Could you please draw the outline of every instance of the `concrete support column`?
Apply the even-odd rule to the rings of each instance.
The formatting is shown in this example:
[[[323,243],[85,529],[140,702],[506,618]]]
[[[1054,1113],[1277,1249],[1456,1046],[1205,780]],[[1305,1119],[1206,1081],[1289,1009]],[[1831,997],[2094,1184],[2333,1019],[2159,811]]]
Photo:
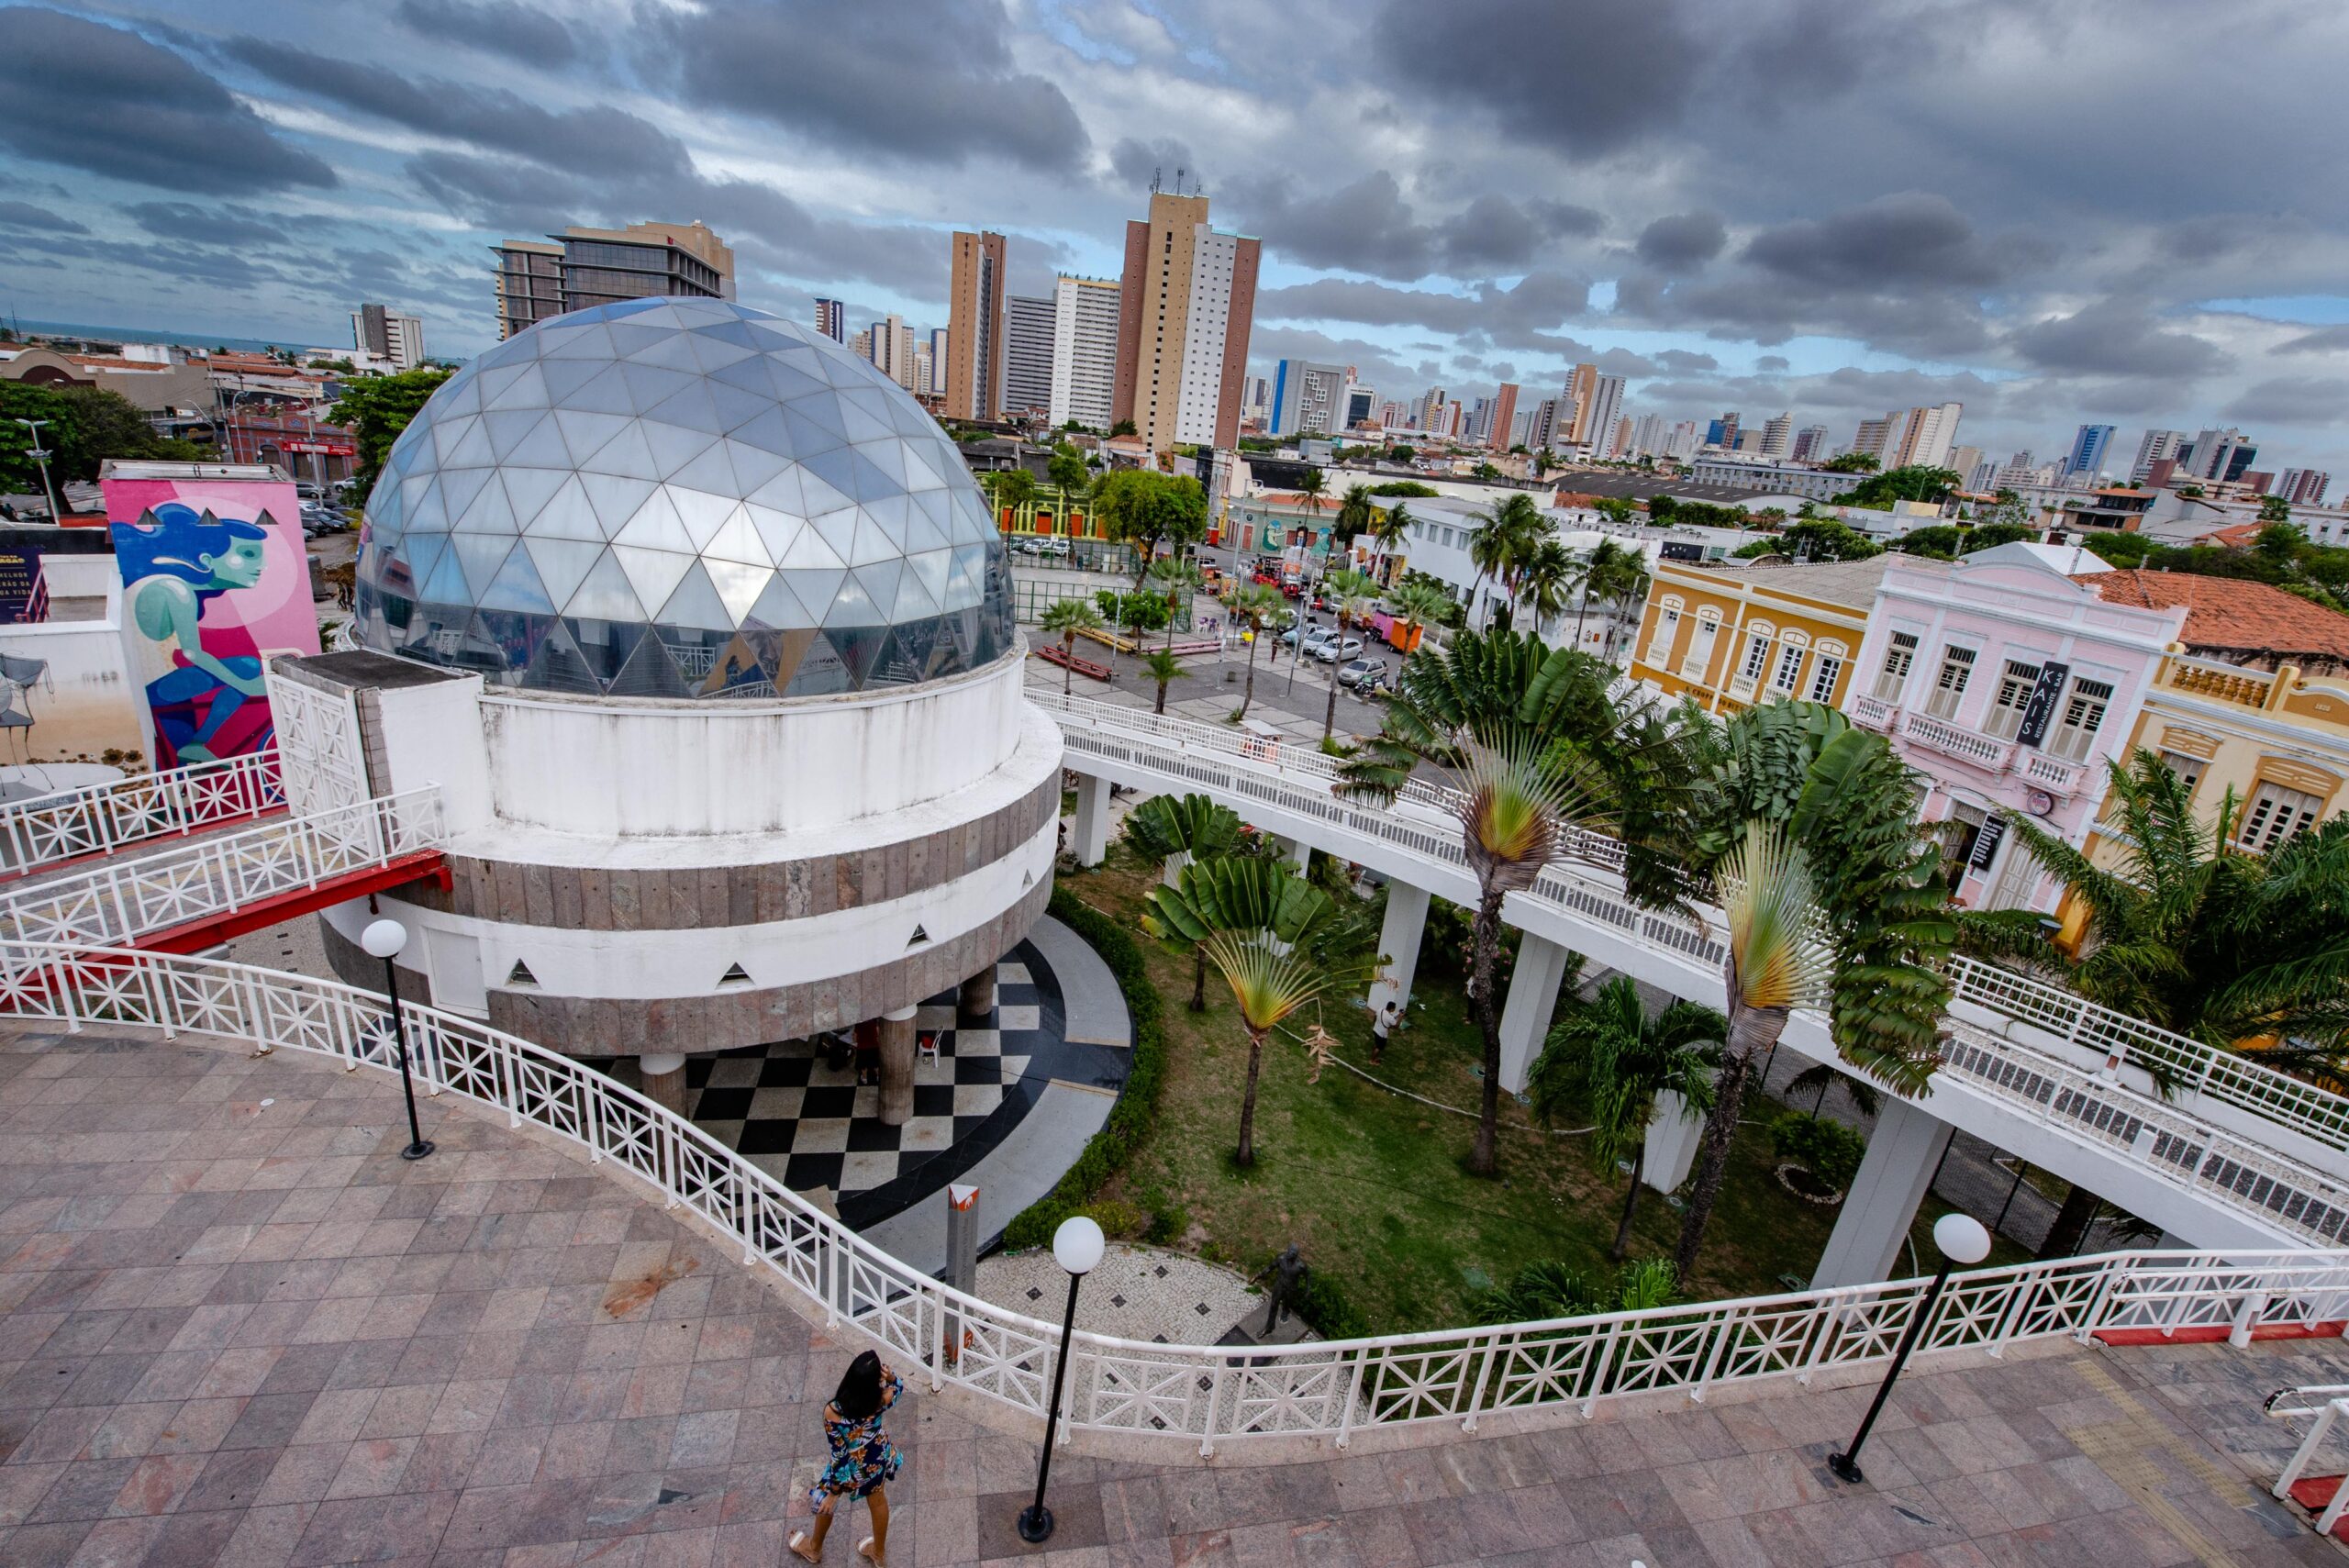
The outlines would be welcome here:
[[[1108,818],[1111,795],[1109,779],[1095,774],[1079,774],[1070,845],[1079,866],[1089,867],[1100,864],[1105,857],[1108,834]]]
[[[1703,1117],[1689,1117],[1684,1098],[1669,1090],[1658,1093],[1652,1118],[1645,1132],[1642,1178],[1644,1184],[1661,1193],[1673,1193],[1687,1180],[1698,1150],[1704,1123]]]
[[[916,1057],[916,1008],[907,1007],[882,1015],[879,1049],[881,1082],[879,1119],[886,1126],[902,1126],[912,1117]]]
[[[1379,953],[1387,961],[1383,976],[1373,983],[1369,992],[1369,1006],[1375,1012],[1391,998],[1406,1008],[1409,1001],[1431,897],[1428,891],[1390,880],[1387,888],[1387,901],[1379,942]]]
[[[1952,1136],[1953,1127],[1920,1108],[1887,1095],[1865,1153],[1811,1281],[1814,1289],[1879,1282],[1907,1272],[1905,1240]],[[1938,1260],[1920,1256],[1918,1267],[1930,1271]]]
[[[963,981],[958,989],[957,1011],[960,1018],[984,1021],[994,1012],[996,1003],[996,964],[990,962],[986,967]]]
[[[1275,837],[1275,841],[1281,847],[1284,856],[1290,863],[1293,869],[1302,874],[1309,866],[1310,848],[1304,840]]]
[[[1553,1018],[1569,949],[1528,932],[1522,934],[1515,969],[1501,1016],[1501,1087],[1513,1094],[1523,1091],[1532,1062],[1541,1051]]]
[[[681,1116],[685,1116],[685,1059],[684,1053],[647,1053],[639,1057],[641,1091],[648,1099]]]

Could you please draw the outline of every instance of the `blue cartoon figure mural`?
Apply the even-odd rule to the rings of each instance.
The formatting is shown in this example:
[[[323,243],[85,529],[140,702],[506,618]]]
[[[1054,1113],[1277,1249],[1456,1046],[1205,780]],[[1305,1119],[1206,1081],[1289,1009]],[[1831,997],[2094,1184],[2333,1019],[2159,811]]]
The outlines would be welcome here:
[[[156,656],[147,666],[169,665],[144,688],[155,728],[158,767],[166,768],[258,751],[273,742],[273,728],[265,696],[262,652],[248,624],[238,616],[208,614],[225,595],[253,588],[262,580],[269,531],[257,524],[172,502],[152,506],[133,525],[116,525],[112,532],[126,595],[126,619]]]

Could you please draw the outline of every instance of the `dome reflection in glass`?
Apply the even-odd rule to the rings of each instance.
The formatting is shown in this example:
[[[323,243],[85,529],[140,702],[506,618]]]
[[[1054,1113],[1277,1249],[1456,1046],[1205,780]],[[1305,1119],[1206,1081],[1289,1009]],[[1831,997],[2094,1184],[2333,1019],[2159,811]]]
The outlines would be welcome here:
[[[753,698],[853,692],[946,677],[991,663],[1015,641],[1004,543],[955,444],[914,400],[867,361],[798,325],[721,300],[657,298],[578,311],[533,327],[473,361],[441,387],[395,445],[370,498],[356,580],[361,644],[485,676],[492,684],[594,696]]]

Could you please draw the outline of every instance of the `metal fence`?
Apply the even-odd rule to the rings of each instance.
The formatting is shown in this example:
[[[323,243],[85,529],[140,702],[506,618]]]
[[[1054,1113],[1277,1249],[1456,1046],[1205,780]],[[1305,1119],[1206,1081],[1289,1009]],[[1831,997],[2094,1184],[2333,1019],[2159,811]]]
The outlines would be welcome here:
[[[93,948],[124,945],[150,933],[206,919],[249,904],[439,848],[445,840],[439,790],[429,786],[397,795],[371,799],[152,852],[108,858],[88,869],[0,890],[0,934],[28,941],[66,943]]]
[[[1495,1412],[1581,1412],[1627,1397],[1677,1395],[1700,1403],[1715,1388],[1873,1365],[1887,1357],[1926,1300],[1926,1281],[1915,1279],[1632,1312],[1292,1346],[1166,1345],[1079,1332],[1073,1341],[1064,1408],[1073,1428],[1178,1440],[1209,1455],[1221,1442],[1307,1436],[1345,1444],[1356,1431],[1395,1429],[1436,1442]],[[764,1267],[818,1307],[925,1368],[932,1389],[953,1384],[1015,1411],[1041,1416],[1056,1357],[1054,1326],[956,1291],[879,1250],[688,1122],[581,1062],[449,1013],[407,1007],[411,1061],[427,1095],[454,1094],[551,1133],[626,1171],[731,1240],[746,1266]],[[2250,1337],[2260,1329],[2335,1329],[2349,1308],[2349,1251],[2122,1252],[1956,1274],[1920,1328],[1920,1351],[1987,1351],[2062,1336]],[[0,942],[0,1011],[79,1029],[88,1022],[203,1033],[384,1069],[395,1062],[380,1000],[342,984],[216,960]]]
[[[139,841],[261,814],[284,806],[277,751],[273,748],[246,755],[41,795],[0,805],[0,872],[21,873],[88,855],[107,853]]]

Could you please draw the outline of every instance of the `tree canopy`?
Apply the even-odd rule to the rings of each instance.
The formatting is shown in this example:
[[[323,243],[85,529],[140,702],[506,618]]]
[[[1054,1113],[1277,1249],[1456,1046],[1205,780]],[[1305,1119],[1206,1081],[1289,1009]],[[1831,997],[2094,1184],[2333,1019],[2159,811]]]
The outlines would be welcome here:
[[[113,458],[195,461],[210,450],[195,443],[160,435],[141,410],[116,392],[95,387],[44,387],[0,380],[0,488],[14,493],[40,494],[39,465],[31,458],[32,434],[17,419],[43,420],[39,442],[48,451],[50,478],[61,488],[66,482],[95,480],[102,462]]]
[[[1878,458],[1870,454],[1854,451],[1840,454],[1820,465],[1828,472],[1859,473],[1874,473],[1881,467]]]
[[[330,420],[353,431],[360,464],[356,486],[362,499],[370,490],[394,443],[433,394],[453,373],[435,367],[343,383],[329,413]]]
[[[1775,552],[1816,562],[1867,559],[1884,552],[1884,547],[1835,519],[1812,517],[1792,520],[1775,537],[1758,539],[1731,552],[1732,558],[1750,559]]]
[[[1836,503],[1889,511],[1898,500],[1938,503],[1957,488],[1964,477],[1950,469],[1920,465],[1907,465],[1868,476],[1852,490],[1835,497]]]

